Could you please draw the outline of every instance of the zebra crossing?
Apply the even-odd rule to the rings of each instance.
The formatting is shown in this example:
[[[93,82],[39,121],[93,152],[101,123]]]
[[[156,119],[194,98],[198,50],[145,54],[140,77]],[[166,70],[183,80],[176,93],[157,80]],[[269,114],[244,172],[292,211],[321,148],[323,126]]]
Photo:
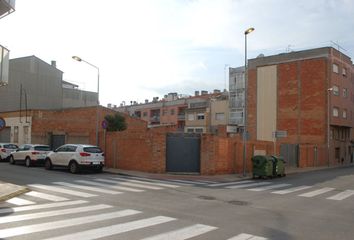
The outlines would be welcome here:
[[[0,239],[27,239],[50,240],[59,240],[74,239],[79,240],[100,239],[113,237],[117,239],[122,234],[126,234],[124,239],[130,239],[129,234],[134,234],[134,231],[139,231],[138,239],[149,240],[156,240],[169,239],[180,240],[189,239],[195,237],[204,236],[213,231],[223,231],[218,227],[199,223],[195,223],[181,219],[160,215],[154,215],[133,209],[122,209],[118,207],[105,204],[99,204],[91,203],[87,200],[61,201],[56,202],[15,207],[3,207],[0,203]],[[266,238],[246,233],[241,233],[234,236],[230,236],[227,240],[259,239],[266,240]],[[158,232],[151,232],[149,228],[159,226]],[[137,239],[135,235],[132,239]]]

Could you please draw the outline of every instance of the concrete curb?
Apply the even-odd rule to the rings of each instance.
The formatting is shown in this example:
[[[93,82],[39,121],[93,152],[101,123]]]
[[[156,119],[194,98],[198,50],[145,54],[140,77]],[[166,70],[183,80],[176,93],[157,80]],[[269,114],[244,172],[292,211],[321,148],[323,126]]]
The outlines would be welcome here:
[[[0,183],[1,190],[0,191],[0,202],[5,201],[12,198],[22,194],[31,191],[27,187],[16,185],[8,183]]]

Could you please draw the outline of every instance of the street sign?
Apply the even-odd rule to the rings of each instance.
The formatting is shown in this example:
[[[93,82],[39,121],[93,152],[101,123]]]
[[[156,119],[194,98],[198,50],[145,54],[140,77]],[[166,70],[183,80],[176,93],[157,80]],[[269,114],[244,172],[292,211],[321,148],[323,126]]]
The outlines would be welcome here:
[[[103,129],[107,129],[108,125],[108,122],[105,120],[103,120],[101,124],[101,125]]]
[[[287,137],[287,131],[283,131],[280,130],[273,132],[273,136],[276,138],[282,138]]]
[[[0,131],[4,129],[6,126],[6,120],[5,122],[4,118],[0,117]]]

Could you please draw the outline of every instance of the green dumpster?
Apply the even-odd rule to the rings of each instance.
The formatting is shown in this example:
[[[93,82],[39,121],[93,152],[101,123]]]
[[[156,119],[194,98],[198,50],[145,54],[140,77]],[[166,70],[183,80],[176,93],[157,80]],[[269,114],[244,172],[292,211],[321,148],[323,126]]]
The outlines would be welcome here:
[[[285,172],[285,162],[283,157],[281,156],[272,156],[273,160],[273,175],[274,177],[279,176],[277,177],[282,177],[286,175]]]
[[[252,157],[253,169],[253,178],[258,177],[265,178],[269,177],[273,177],[273,163],[274,159],[270,156],[257,155]]]

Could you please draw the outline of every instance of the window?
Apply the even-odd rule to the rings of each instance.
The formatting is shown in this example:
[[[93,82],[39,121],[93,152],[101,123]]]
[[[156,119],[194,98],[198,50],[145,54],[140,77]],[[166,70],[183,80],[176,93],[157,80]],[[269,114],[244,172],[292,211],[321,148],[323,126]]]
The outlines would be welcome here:
[[[343,68],[342,71],[342,75],[345,76],[347,75],[346,70],[346,68]]]
[[[333,115],[334,117],[338,117],[339,115],[339,108],[335,107],[333,107]]]
[[[205,118],[204,113],[198,113],[197,116],[197,120],[204,120]]]
[[[215,120],[217,120],[221,121],[225,120],[225,114],[223,113],[216,113],[215,116]]]
[[[162,115],[164,115],[162,116],[167,115],[168,110],[167,112],[167,110],[163,110]]]
[[[345,108],[342,113],[342,116],[345,120],[347,117],[347,111]]]
[[[171,109],[170,112],[171,115],[174,115],[175,113],[175,109]]]
[[[339,96],[339,87],[335,85],[333,87],[333,95]]]
[[[147,112],[143,112],[143,117],[147,117]]]
[[[333,72],[338,73],[339,73],[339,68],[337,64],[333,64]]]
[[[187,131],[187,133],[194,133],[194,129],[192,128],[188,128]]]
[[[197,133],[203,133],[203,128],[196,128],[195,131]]]
[[[348,97],[348,90],[345,88],[343,88],[343,97],[346,98]]]
[[[339,159],[340,157],[340,148],[335,148],[335,159]]]
[[[195,119],[193,112],[192,114],[188,114],[188,121],[194,121]]]

